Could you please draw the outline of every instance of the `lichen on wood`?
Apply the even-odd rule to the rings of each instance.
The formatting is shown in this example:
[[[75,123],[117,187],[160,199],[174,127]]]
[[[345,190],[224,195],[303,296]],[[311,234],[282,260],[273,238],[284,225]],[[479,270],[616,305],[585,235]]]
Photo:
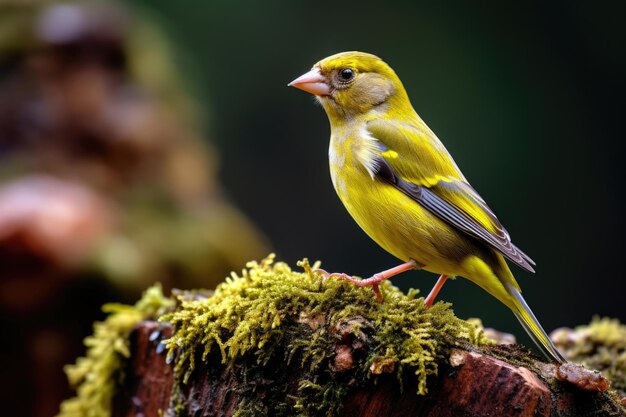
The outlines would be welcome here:
[[[595,317],[588,325],[579,326],[574,329],[564,328],[555,330],[551,336],[557,346],[569,360],[599,371],[611,381],[612,386],[622,397],[626,397],[626,325],[620,323],[617,319]]]

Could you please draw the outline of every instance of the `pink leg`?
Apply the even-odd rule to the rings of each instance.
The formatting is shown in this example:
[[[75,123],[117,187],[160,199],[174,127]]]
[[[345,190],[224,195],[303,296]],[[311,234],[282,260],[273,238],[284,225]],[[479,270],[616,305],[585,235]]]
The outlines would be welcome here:
[[[438,294],[446,281],[448,279],[448,275],[441,275],[433,288],[429,294],[426,298],[424,302],[426,306],[430,307],[433,303]]]
[[[371,286],[376,296],[378,302],[382,302],[382,295],[379,288],[379,284],[386,279],[390,278],[403,272],[414,269],[418,269],[417,264],[413,260],[381,272],[373,275],[371,278],[363,279],[355,278],[343,273],[329,273],[323,270],[317,269],[327,278],[334,277],[347,280],[358,286]]]

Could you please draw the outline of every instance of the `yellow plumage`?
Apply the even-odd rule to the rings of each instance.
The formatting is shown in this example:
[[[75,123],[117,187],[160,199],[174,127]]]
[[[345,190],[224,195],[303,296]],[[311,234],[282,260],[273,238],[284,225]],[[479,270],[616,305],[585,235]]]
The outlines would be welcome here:
[[[317,95],[329,118],[331,127],[329,154],[331,178],[337,194],[353,218],[370,237],[391,254],[414,266],[439,274],[465,277],[480,286],[511,309],[534,340],[553,360],[564,361],[522,298],[519,287],[503,256],[531,272],[533,261],[510,242],[509,235],[485,202],[467,181],[444,146],[413,109],[402,83],[392,69],[376,56],[358,52],[347,52],[331,56],[315,64],[312,70],[289,84]]]

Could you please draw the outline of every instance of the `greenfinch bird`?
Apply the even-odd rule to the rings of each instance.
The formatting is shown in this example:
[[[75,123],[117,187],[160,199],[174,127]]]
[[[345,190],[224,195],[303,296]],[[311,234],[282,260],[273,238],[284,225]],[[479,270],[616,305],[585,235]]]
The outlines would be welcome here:
[[[378,286],[382,281],[407,270],[422,269],[442,275],[425,301],[430,306],[448,276],[461,276],[477,284],[512,310],[530,336],[549,358],[560,363],[567,362],[550,340],[522,296],[520,288],[508,266],[505,258],[527,271],[534,272],[532,259],[512,243],[509,234],[483,199],[468,182],[442,143],[414,110],[401,81],[393,70],[377,56],[360,52],[344,52],[323,59],[288,85],[314,94],[329,118],[331,130],[329,157],[331,179],[338,196],[360,227],[383,248],[406,263],[361,280],[344,274],[331,274],[363,286],[372,286],[380,302],[381,296]]]

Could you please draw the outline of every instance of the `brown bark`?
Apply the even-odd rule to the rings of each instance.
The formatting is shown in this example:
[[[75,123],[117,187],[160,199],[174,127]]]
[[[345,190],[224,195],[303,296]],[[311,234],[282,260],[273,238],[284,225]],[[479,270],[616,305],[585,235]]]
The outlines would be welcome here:
[[[143,322],[132,332],[130,337],[132,357],[124,374],[123,386],[118,392],[113,405],[115,416],[124,417],[158,416],[159,410],[166,410],[169,405],[169,399],[174,389],[174,377],[173,368],[167,364],[163,355],[158,354],[154,344],[150,339],[151,333],[160,329],[159,324],[152,322]],[[170,336],[172,332],[172,327],[166,327],[162,329],[164,337]]]
[[[615,397],[609,392],[595,392],[583,391],[573,385],[556,381],[556,366],[538,363],[539,374],[525,367],[513,365],[484,353],[453,349],[448,363],[441,364],[438,376],[429,381],[429,393],[425,396],[416,396],[417,382],[415,378],[407,378],[401,391],[398,381],[391,375],[381,375],[377,383],[348,393],[339,417],[365,417],[384,416],[405,417],[424,416],[428,417],[527,416],[626,416]],[[150,322],[144,322],[134,331],[131,338],[132,357],[125,371],[126,377],[114,404],[114,417],[145,417],[158,416],[161,409],[166,417],[175,388],[172,366],[166,364],[165,353],[157,353],[156,344],[148,339],[156,329],[160,329],[166,337],[172,330]],[[235,411],[238,401],[238,382],[234,372],[223,366],[214,366],[219,360],[196,363],[196,368],[187,384],[182,384],[178,412],[180,416],[231,417]],[[293,374],[305,372],[294,364]]]

